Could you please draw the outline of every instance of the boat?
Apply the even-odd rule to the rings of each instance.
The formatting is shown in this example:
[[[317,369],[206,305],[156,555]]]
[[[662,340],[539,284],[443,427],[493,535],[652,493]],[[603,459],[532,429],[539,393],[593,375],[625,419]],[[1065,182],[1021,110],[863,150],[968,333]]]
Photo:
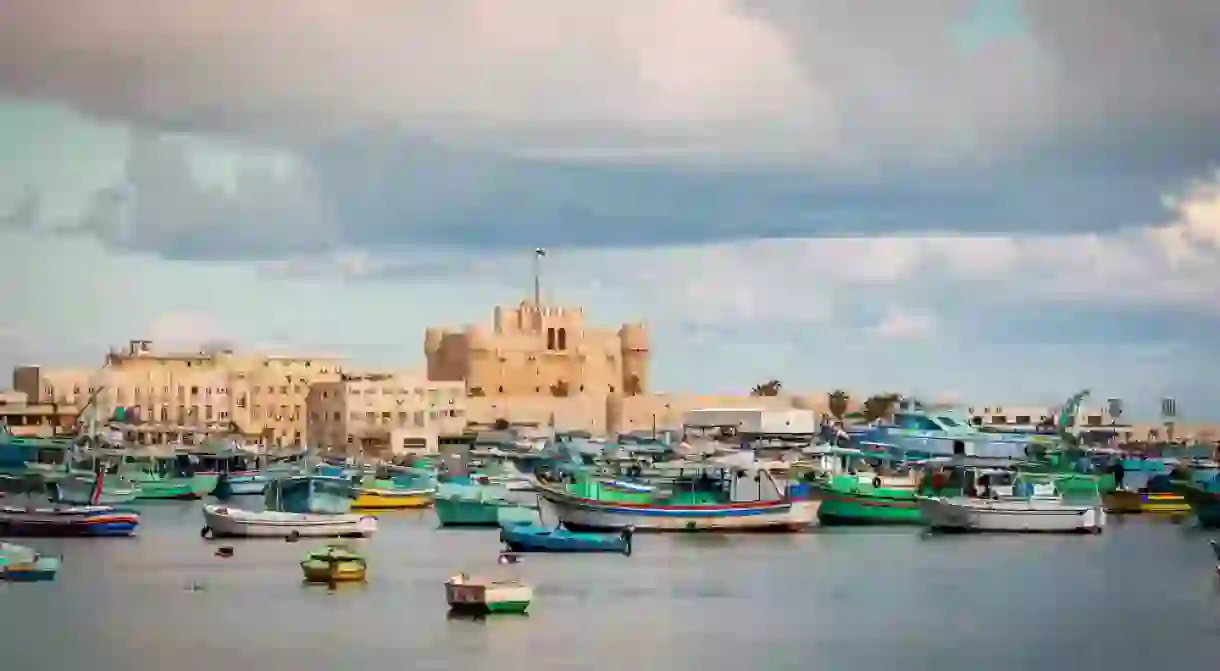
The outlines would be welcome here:
[[[134,483],[139,489],[138,500],[195,500],[211,494],[215,490],[220,474],[213,471],[196,471],[192,468],[189,455],[178,455],[173,458],[166,458],[149,455],[133,455],[129,454],[124,456],[119,471],[119,476]]]
[[[1190,504],[1181,493],[1174,491],[1175,485],[1167,474],[1150,476],[1146,485],[1138,490],[1116,489],[1102,494],[1108,512],[1119,514],[1142,514],[1140,513],[1178,515],[1191,513]]]
[[[946,496],[918,496],[918,502],[923,523],[931,529],[940,531],[1102,533],[1106,522],[1106,511],[1099,494],[1090,501],[1071,502],[1058,492],[1038,491],[1032,483],[1022,480],[1028,476],[1019,476],[1010,494],[995,494],[989,497]]]
[[[537,514],[537,507],[510,502],[509,493],[505,488],[483,485],[467,485],[451,483],[441,483],[435,496],[434,507],[441,526],[497,527],[504,522],[520,521],[525,522],[533,521]]]
[[[0,581],[21,582],[38,582],[55,580],[60,564],[59,558],[42,555],[31,548],[4,542],[0,542]]]
[[[436,489],[436,482],[431,473],[419,469],[383,467],[370,475],[362,474],[354,476],[354,485],[359,493],[351,508],[362,510],[384,510],[425,508],[432,505]]]
[[[451,612],[479,614],[521,614],[526,612],[533,598],[533,589],[517,579],[510,578],[498,580],[461,573],[450,578],[445,582],[446,600]]]
[[[622,553],[627,556],[632,555],[632,539],[634,531],[631,527],[624,528],[619,534],[603,533],[572,532],[561,525],[553,528],[537,524],[518,524],[506,523],[501,526],[500,539],[511,552],[587,553],[608,552]]]
[[[1203,486],[1193,483],[1175,483],[1176,488],[1184,497],[1198,521],[1200,527],[1212,529],[1220,528],[1220,479],[1216,479],[1209,486]]]
[[[288,538],[311,537],[367,537],[375,533],[378,524],[375,517],[351,513],[351,504],[356,495],[349,479],[312,475],[302,475],[276,480],[270,483],[264,496],[265,511],[253,511],[222,505],[209,504],[202,507],[205,524],[200,535],[216,537],[267,537]]]
[[[435,490],[431,489],[400,489],[392,487],[371,486],[359,488],[357,497],[352,505],[352,509],[369,510],[419,509],[431,506],[434,500]]]
[[[197,462],[195,471],[206,473],[216,473],[218,478],[213,494],[223,501],[234,496],[263,495],[270,477],[264,472],[266,457],[246,448],[235,435],[206,439],[200,446],[184,453]]]
[[[139,514],[109,506],[79,506],[38,508],[0,507],[0,536],[46,537],[51,536],[133,536],[139,523]]]
[[[132,502],[139,496],[140,490],[137,486],[120,484],[116,486],[111,484],[111,480],[103,472],[93,475],[73,474],[62,477],[49,484],[52,502],[76,505],[120,505]]]
[[[326,549],[310,552],[300,563],[306,582],[331,584],[342,582],[365,582],[368,563],[364,557],[346,545],[330,545]]]
[[[724,464],[695,463],[668,483],[648,492],[631,492],[618,487],[605,487],[597,477],[577,476],[567,483],[538,480],[535,486],[538,495],[553,506],[561,524],[573,531],[617,531],[631,526],[639,531],[667,532],[682,531],[799,531],[809,526],[816,516],[819,501],[799,501],[788,498],[786,487],[780,487],[766,470],[751,468],[737,468]]]

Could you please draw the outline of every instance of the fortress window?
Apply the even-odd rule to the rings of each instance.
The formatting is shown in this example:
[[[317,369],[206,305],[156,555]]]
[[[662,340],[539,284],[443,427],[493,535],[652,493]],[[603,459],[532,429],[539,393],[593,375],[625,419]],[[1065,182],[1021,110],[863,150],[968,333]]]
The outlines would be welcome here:
[[[558,328],[558,343],[557,350],[566,350],[566,328]]]
[[[552,350],[556,349],[556,334],[554,328],[547,328],[547,341],[546,350]]]

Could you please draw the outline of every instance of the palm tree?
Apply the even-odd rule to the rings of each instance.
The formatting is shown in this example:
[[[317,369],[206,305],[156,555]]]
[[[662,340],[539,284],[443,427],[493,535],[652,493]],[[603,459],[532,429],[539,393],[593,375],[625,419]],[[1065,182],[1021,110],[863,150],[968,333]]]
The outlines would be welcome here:
[[[560,380],[551,386],[551,391],[554,397],[567,397],[570,391],[568,383],[564,380]]]
[[[850,400],[850,394],[843,390],[836,390],[828,393],[828,411],[832,416],[841,421],[844,417],[847,411]]]
[[[871,422],[880,419],[887,419],[892,417],[895,409],[900,399],[900,395],[893,393],[885,393],[871,396],[864,401],[863,408],[863,414],[866,422]]]
[[[755,385],[751,392],[751,396],[762,397],[774,397],[779,395],[782,390],[783,384],[778,380],[772,379],[762,383]]]

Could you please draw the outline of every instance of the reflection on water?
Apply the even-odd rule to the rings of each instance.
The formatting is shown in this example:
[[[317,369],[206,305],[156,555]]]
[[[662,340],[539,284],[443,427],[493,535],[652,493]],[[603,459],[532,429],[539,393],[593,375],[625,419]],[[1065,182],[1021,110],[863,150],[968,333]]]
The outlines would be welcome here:
[[[202,540],[198,504],[147,505],[139,539],[33,539],[26,543],[65,558],[59,581],[34,585],[0,585],[0,656],[5,668],[210,671],[220,668],[296,671],[366,667],[516,671],[527,669],[850,669],[934,668],[939,671],[1050,668],[1211,668],[1220,645],[1220,589],[1206,535],[1190,527],[1134,518],[1117,522],[1101,537],[922,536],[917,529],[839,529],[781,536],[638,535],[635,555],[530,555],[512,568],[494,565],[500,546],[495,530],[437,531],[430,513],[382,514],[380,535],[354,544],[371,562],[366,584],[303,585],[298,562],[317,542]],[[443,581],[462,569],[473,573],[511,570],[536,587],[529,617],[452,618],[445,603]],[[215,556],[220,545],[233,546],[233,557]]]

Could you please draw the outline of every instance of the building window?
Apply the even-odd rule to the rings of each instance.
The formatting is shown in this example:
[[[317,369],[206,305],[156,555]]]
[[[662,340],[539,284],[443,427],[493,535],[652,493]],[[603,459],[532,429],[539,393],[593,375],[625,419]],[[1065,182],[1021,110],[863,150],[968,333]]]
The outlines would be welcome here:
[[[557,349],[563,351],[561,350],[566,350],[566,328],[558,328],[557,337]]]
[[[556,333],[554,328],[547,328],[547,339],[546,350],[554,350],[556,347]]]
[[[341,421],[341,413],[337,411],[333,413],[333,421],[337,421],[335,422]]]
[[[994,415],[992,418],[992,424],[1005,424],[1007,420],[1006,416],[1002,415]]]
[[[499,385],[498,390],[499,393],[503,393],[504,391],[504,387]]]
[[[1087,417],[1086,422],[1088,426],[1100,426],[1102,423],[1102,417],[1098,415],[1091,415]]]
[[[1022,425],[1027,425],[1031,423],[1031,416],[1018,416],[1014,419],[1016,419],[1016,423]]]

